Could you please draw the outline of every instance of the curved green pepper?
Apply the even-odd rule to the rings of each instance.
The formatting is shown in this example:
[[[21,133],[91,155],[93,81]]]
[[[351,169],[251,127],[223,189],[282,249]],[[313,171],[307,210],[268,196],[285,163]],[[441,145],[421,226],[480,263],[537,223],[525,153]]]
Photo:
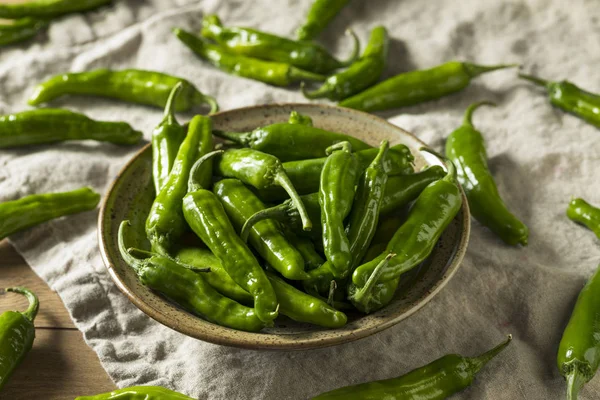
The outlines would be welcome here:
[[[44,20],[26,17],[16,20],[10,24],[0,24],[0,46],[3,46],[24,41],[33,37],[40,31],[48,26],[49,22]]]
[[[281,232],[277,223],[271,220],[264,220],[253,226],[249,233],[249,241],[252,246],[265,261],[287,279],[296,280],[302,280],[308,278],[304,269],[304,259],[300,253],[286,238]],[[234,227],[239,231],[247,219],[255,213],[265,209],[264,205],[256,195],[240,181],[235,179],[225,179],[215,183],[213,190],[221,202]]]
[[[595,126],[600,128],[600,95],[583,90],[574,84],[568,81],[553,82],[544,80],[530,75],[519,74],[519,77],[527,80],[545,88],[547,90],[551,104],[563,110],[581,118],[587,122]]]
[[[364,286],[379,263],[391,252],[397,254],[381,274],[379,279],[383,282],[397,278],[404,273],[410,270],[425,260],[431,253],[439,238],[446,228],[458,213],[462,205],[461,191],[455,183],[456,173],[452,162],[448,160],[447,165],[448,172],[446,177],[432,183],[420,194],[410,211],[406,221],[398,230],[387,246],[386,252],[377,257],[371,261],[360,266],[355,270],[352,276],[352,282],[359,288]]]
[[[60,193],[53,193],[30,195],[17,200],[0,203],[0,240],[14,233],[34,226],[53,219],[72,214],[88,211],[95,209],[100,199],[100,195],[87,186],[73,191]]]
[[[364,313],[371,313],[381,308],[389,303],[393,297],[399,282],[399,278],[395,278],[384,282],[380,282],[379,278],[383,272],[388,266],[391,259],[397,255],[393,253],[389,253],[377,265],[363,287],[358,288],[351,281],[347,287],[348,294],[348,298],[355,307],[360,311]]]
[[[212,149],[211,118],[197,115],[190,122],[188,133],[179,149],[168,179],[154,201],[146,222],[146,233],[154,251],[164,255],[169,253],[186,228],[182,210],[181,203],[188,190],[188,182],[194,162],[199,157],[204,155],[199,152]]]
[[[6,148],[53,143],[72,140],[92,140],[123,145],[131,145],[139,143],[142,137],[142,132],[133,129],[129,124],[122,122],[116,122],[98,121],[91,119],[85,115],[62,109],[37,109],[9,115],[0,116],[0,148]]]
[[[176,98],[180,92],[183,84],[177,83],[170,94],[165,107],[163,121],[152,131],[152,153],[153,179],[156,193],[158,194],[167,181],[180,147],[186,135],[186,129],[176,121],[174,105]]]
[[[80,0],[76,1],[70,0],[34,0],[12,4],[0,4],[0,18],[15,19],[25,17],[53,17],[75,12],[87,11],[111,3],[111,0]]]
[[[354,385],[338,389],[316,396],[312,400],[443,400],[454,394],[467,388],[472,384],[477,373],[492,359],[508,346],[512,338],[509,334],[506,341],[478,357],[470,358],[455,354],[449,354],[426,365],[416,369],[400,377]]]
[[[329,23],[340,11],[348,2],[350,0],[315,0],[310,9],[305,22],[302,26],[297,29],[296,33],[298,40],[311,40],[317,37]]]
[[[558,350],[557,363],[560,373],[566,378],[568,387],[567,394],[567,400],[576,400],[578,393],[582,386],[593,378],[600,365],[600,268],[598,268],[582,290],[579,295],[571,316],[563,334]]]
[[[348,97],[367,89],[378,81],[385,68],[388,50],[388,40],[387,30],[382,26],[378,26],[371,31],[371,36],[365,50],[359,60],[353,63],[350,67],[343,71],[328,77],[323,85],[318,89],[312,92],[307,92],[302,85],[302,91],[304,96],[309,99],[323,98],[327,98],[333,101],[340,101]]]
[[[39,301],[36,295],[29,290],[23,287],[14,287],[12,288],[7,288],[6,291],[18,293],[26,296],[29,302],[29,305],[25,312],[7,311],[0,315],[0,391],[15,370],[31,349],[35,338],[35,330],[34,321],[39,308]]]
[[[340,106],[366,111],[378,111],[408,106],[436,99],[460,91],[468,86],[472,79],[482,74],[492,71],[516,66],[511,65],[483,66],[462,62],[452,61],[430,69],[407,72],[388,79],[354,96],[348,98],[339,103]]]
[[[390,176],[387,183],[381,206],[381,215],[387,215],[399,210],[418,197],[423,190],[431,183],[443,178],[447,174],[442,167],[437,165],[433,165],[419,172],[413,173]]]
[[[284,232],[286,237],[293,246],[299,251],[302,256],[304,260],[305,270],[309,271],[317,268],[326,262],[321,255],[316,251],[315,246],[311,239],[309,238],[296,235],[295,233],[286,227],[284,227]]]
[[[119,228],[119,250],[124,260],[135,272],[142,283],[151,289],[161,293],[187,310],[197,314],[209,321],[217,324],[235,329],[253,332],[259,331],[265,326],[258,317],[258,310],[244,306],[222,295],[210,286],[201,275],[167,257],[134,248],[127,248],[125,244],[126,227],[130,221],[123,221]],[[133,254],[141,255],[145,258],[134,258]]]
[[[326,257],[331,264],[333,275],[337,278],[344,278],[350,271],[352,260],[352,255],[350,251],[350,243],[345,231],[344,220],[348,215],[352,207],[355,192],[355,188],[359,175],[359,163],[357,158],[352,152],[352,145],[348,142],[342,142],[329,147],[326,151],[329,156],[323,168],[321,175],[321,183],[319,191],[319,201],[321,208],[321,224],[323,232],[323,245]]]
[[[263,82],[272,85],[286,87],[297,81],[303,80],[324,81],[326,76],[303,70],[286,63],[267,61],[235,54],[232,54],[222,47],[208,43],[206,40],[179,28],[174,28],[173,32],[181,42],[201,58],[209,62],[214,66],[222,70],[231,74]]]
[[[288,64],[305,70],[321,74],[330,72],[335,69],[350,65],[357,58],[360,44],[354,32],[349,31],[354,38],[354,48],[349,58],[344,61],[337,60],[324,48],[316,43],[304,41],[296,41],[253,29],[240,27],[225,28],[217,15],[209,15],[203,17],[201,35],[216,42],[230,53],[245,56]]]
[[[209,104],[212,113],[219,109],[215,99],[198,91],[195,86],[185,79],[168,75],[160,72],[131,69],[116,71],[105,69],[99,69],[94,71],[75,73],[68,73],[57,75],[38,85],[28,101],[29,104],[35,106],[52,100],[62,96],[76,94],[97,96],[118,99],[123,101],[164,108],[171,92],[177,83],[181,83],[183,86],[175,104],[175,110],[179,112],[188,111],[193,107],[203,104]]]
[[[116,390],[106,393],[90,396],[79,396],[74,400],[195,400],[192,398],[177,392],[175,392],[165,388],[156,386],[135,386]]]
[[[472,115],[475,110],[482,105],[495,105],[488,102],[479,102],[469,106],[465,114],[463,125],[453,132],[448,138],[446,144],[446,156],[453,162],[457,169],[458,179],[464,190],[468,200],[471,213],[479,222],[490,229],[506,243],[510,245],[527,245],[529,232],[528,228],[516,217],[510,212],[498,192],[498,188],[488,167],[486,150],[483,137],[479,131],[475,129],[472,123]]]
[[[567,209],[567,216],[571,220],[584,225],[595,233],[595,234],[600,240],[600,208],[597,208],[588,203],[584,200],[580,198],[576,198],[571,200]]]

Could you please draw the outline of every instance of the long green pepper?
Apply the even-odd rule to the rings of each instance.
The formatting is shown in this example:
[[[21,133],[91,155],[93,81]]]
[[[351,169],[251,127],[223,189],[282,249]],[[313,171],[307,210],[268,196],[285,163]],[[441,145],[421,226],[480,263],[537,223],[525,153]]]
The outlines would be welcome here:
[[[40,194],[30,195],[17,200],[0,203],[0,240],[14,233],[34,226],[53,219],[72,214],[88,211],[95,209],[100,199],[100,195],[87,186],[70,192]]]
[[[499,194],[495,181],[488,167],[486,150],[482,134],[472,125],[472,114],[479,107],[483,105],[495,105],[486,101],[473,104],[467,108],[462,126],[451,133],[446,142],[446,156],[453,162],[457,169],[458,179],[464,190],[468,200],[471,213],[479,222],[490,229],[506,243],[510,245],[527,245],[529,232],[528,228],[516,217],[510,212]]]
[[[18,293],[26,296],[29,302],[29,306],[24,312],[10,311],[6,311],[0,315],[0,392],[14,371],[22,361],[31,349],[35,338],[35,330],[34,321],[38,312],[39,306],[39,301],[36,295],[29,290],[23,287],[6,288],[6,291]]]
[[[348,2],[350,0],[315,0],[310,9],[304,24],[297,29],[296,33],[298,40],[311,40],[316,38],[325,28],[330,22],[341,10]]]
[[[571,200],[567,209],[567,214],[568,218],[575,222],[585,225],[588,228],[600,239],[600,208],[595,207],[579,197]]]
[[[34,0],[21,3],[11,4],[0,4],[0,18],[15,19],[25,17],[39,17],[43,18],[50,17],[54,17],[70,13],[90,10],[111,3],[111,0],[79,0],[75,1],[71,0]]]
[[[349,58],[344,61],[337,60],[324,48],[316,43],[303,41],[296,41],[249,28],[237,27],[225,28],[217,15],[209,15],[203,17],[201,35],[216,42],[230,53],[239,55],[288,64],[308,71],[321,74],[330,72],[335,69],[348,66],[357,58],[360,45],[355,34],[351,32],[354,39],[354,48]]]
[[[74,140],[93,140],[103,142],[108,142],[121,145],[131,145],[136,144],[142,139],[142,132],[133,129],[128,123],[118,122],[96,121],[82,114],[62,109],[37,109],[8,115],[0,116],[0,148],[7,148],[45,144]]]
[[[462,90],[467,87],[472,79],[484,73],[516,66],[512,65],[483,66],[462,62],[452,61],[427,70],[420,70],[404,73],[388,79],[354,96],[348,98],[339,103],[340,106],[365,111],[378,111],[414,105],[439,98]]]
[[[156,386],[132,386],[134,387],[125,388],[112,391],[108,393],[104,393],[90,396],[79,396],[74,400],[195,400],[192,398],[177,392],[175,392],[165,388]]]
[[[234,75],[267,83],[276,86],[286,87],[297,81],[305,80],[324,81],[325,76],[300,69],[285,63],[262,60],[230,53],[225,49],[219,46],[208,43],[206,40],[184,30],[176,28],[172,31],[178,39],[199,57],[209,62],[214,66],[224,71]]]
[[[38,34],[41,30],[47,27],[49,23],[45,20],[26,17],[15,20],[12,24],[0,24],[0,46],[3,46],[24,41],[33,37]]]
[[[378,26],[372,30],[369,41],[361,57],[348,68],[342,72],[329,76],[320,88],[312,92],[307,92],[304,86],[302,86],[303,95],[308,99],[327,98],[333,101],[340,101],[364,90],[376,83],[379,79],[385,68],[388,51],[388,44],[389,40],[387,30],[382,26]]]
[[[28,101],[29,105],[36,106],[51,101],[61,96],[74,94],[98,96],[116,99],[128,102],[163,108],[165,107],[172,89],[180,82],[183,86],[175,104],[175,110],[179,112],[187,111],[196,106],[207,104],[210,108],[210,113],[218,111],[218,105],[215,99],[210,96],[201,93],[195,86],[185,79],[154,71],[130,69],[115,71],[107,69],[99,69],[94,71],[74,73],[68,73],[57,75],[38,85]]]

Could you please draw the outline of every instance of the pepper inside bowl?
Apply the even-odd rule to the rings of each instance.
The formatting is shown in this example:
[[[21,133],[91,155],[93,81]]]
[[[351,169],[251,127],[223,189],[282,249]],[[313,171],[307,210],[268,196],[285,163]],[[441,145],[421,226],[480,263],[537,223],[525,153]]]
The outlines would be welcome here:
[[[152,152],[150,146],[146,146],[125,166],[113,184],[102,206],[99,221],[99,236],[102,255],[111,276],[121,291],[141,310],[159,322],[189,336],[213,343],[255,349],[305,349],[331,346],[359,339],[391,327],[416,312],[441,290],[458,269],[467,247],[470,227],[468,207],[464,195],[461,209],[443,233],[427,259],[416,268],[403,275],[393,298],[388,305],[368,315],[355,311],[344,311],[348,318],[345,326],[332,329],[295,321],[281,315],[275,321],[275,326],[265,328],[257,333],[241,331],[217,325],[189,313],[140,283],[137,274],[121,257],[118,246],[118,232],[121,221],[131,220],[131,233],[126,247],[149,248],[143,226],[155,196],[152,175]],[[425,145],[409,133],[375,116],[350,109],[312,104],[273,104],[225,111],[212,116],[214,130],[231,132],[246,132],[262,126],[287,121],[292,111],[311,117],[316,127],[352,136],[376,147],[384,140],[388,140],[390,145],[405,144],[413,153],[416,172],[430,164],[441,164],[440,160],[432,156],[425,159],[419,149]],[[395,226],[404,218],[401,214],[381,217],[380,224]],[[190,240],[190,246],[203,246],[197,237],[191,232],[180,240]],[[321,224],[317,219],[312,225]]]

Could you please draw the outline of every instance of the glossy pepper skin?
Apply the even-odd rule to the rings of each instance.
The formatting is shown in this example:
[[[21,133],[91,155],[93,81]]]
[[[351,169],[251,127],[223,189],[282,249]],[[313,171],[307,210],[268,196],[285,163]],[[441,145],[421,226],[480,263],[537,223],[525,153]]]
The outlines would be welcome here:
[[[90,396],[79,396],[74,400],[195,400],[192,398],[177,392],[175,392],[165,388],[156,386],[135,386],[132,387],[120,389],[106,393]]]
[[[210,286],[201,275],[181,265],[167,257],[133,248],[126,248],[125,241],[129,221],[123,221],[119,228],[119,248],[122,258],[135,272],[142,283],[151,289],[161,293],[187,310],[201,316],[207,320],[216,324],[240,330],[254,332],[260,331],[264,326],[254,309],[242,305],[222,295]],[[141,255],[145,258],[136,258],[134,254]]]
[[[564,332],[558,349],[557,364],[560,372],[567,381],[567,400],[576,400],[579,392],[583,385],[592,379],[600,366],[600,267],[588,281],[580,293],[567,326]]]
[[[91,119],[85,115],[62,109],[37,109],[8,115],[0,116],[0,148],[8,148],[53,143],[74,140],[92,140],[123,145],[131,145],[139,143],[142,137],[142,132],[133,129],[129,124],[122,122],[116,122],[98,121]]]
[[[173,248],[177,241],[186,229],[185,221],[181,207],[181,203],[188,190],[188,182],[194,162],[201,156],[200,149],[212,149],[211,119],[197,114],[191,121],[189,125],[188,133],[180,147],[168,178],[161,190],[155,199],[146,221],[146,233],[154,251],[166,256]]]
[[[72,214],[88,211],[95,209],[100,199],[100,195],[89,188],[85,187],[69,192],[40,194],[30,195],[17,200],[9,201],[0,203],[0,240],[14,233],[34,226],[53,219]]]
[[[311,40],[316,38],[325,28],[329,23],[340,11],[348,2],[350,0],[315,0],[312,5],[307,16],[305,23],[297,29],[296,34],[298,40]]]
[[[53,17],[70,13],[90,10],[111,3],[111,0],[79,0],[75,1],[71,0],[34,0],[29,2],[10,4],[0,4],[0,18],[15,19],[25,17]]]
[[[212,112],[218,111],[218,106],[215,99],[198,91],[188,80],[154,71],[132,69],[120,70],[99,69],[94,71],[74,73],[68,73],[57,75],[38,85],[28,101],[29,105],[36,106],[51,101],[62,96],[75,94],[97,96],[116,99],[128,102],[164,108],[172,90],[180,81],[183,86],[175,104],[175,110],[179,112],[187,111],[196,106],[207,104]]]
[[[419,172],[390,176],[387,183],[381,206],[381,214],[386,215],[398,211],[412,201],[416,199],[425,188],[431,183],[443,178],[446,174],[443,168],[437,165],[433,165]]]
[[[195,35],[179,28],[175,28],[173,31],[177,38],[198,56],[216,67],[228,73],[242,77],[259,81],[276,86],[287,87],[295,82],[303,80],[320,81],[325,81],[325,76],[308,71],[303,70],[286,63],[267,61],[231,53],[226,49],[220,46],[214,45]]]
[[[486,150],[483,135],[472,125],[472,114],[481,105],[494,105],[488,102],[480,102],[470,105],[466,112],[462,126],[451,133],[446,142],[446,156],[453,162],[457,169],[458,179],[464,190],[468,200],[471,214],[482,224],[490,229],[506,243],[510,245],[527,245],[529,232],[528,228],[515,216],[510,212],[500,196],[494,179],[488,167]]]
[[[285,236],[294,247],[299,251],[302,256],[304,260],[305,270],[308,271],[315,269],[321,266],[325,261],[321,255],[316,251],[314,244],[310,238],[297,235],[289,229],[284,229]]]
[[[357,37],[352,33],[354,40],[354,49],[348,60],[340,61],[335,58],[323,47],[313,42],[297,41],[249,28],[237,27],[228,28],[223,26],[218,16],[214,15],[203,17],[201,35],[206,38],[211,39],[231,53],[255,58],[283,63],[309,71],[321,74],[328,73],[335,69],[350,65],[358,56],[359,43]]]
[[[512,338],[509,334],[507,341],[477,357],[470,358],[455,354],[449,354],[426,365],[416,369],[400,377],[360,384],[337,389],[314,397],[313,400],[435,400],[443,400],[454,394],[467,388],[472,384],[477,373],[492,359],[508,346]]]
[[[326,257],[331,264],[333,275],[337,278],[344,278],[350,271],[352,263],[352,257],[349,240],[345,231],[344,220],[350,212],[355,194],[355,188],[359,175],[359,162],[357,158],[352,152],[352,145],[348,142],[342,142],[328,148],[325,152],[329,155],[321,174],[321,182],[319,192],[319,203],[321,207],[321,224],[323,232],[323,245]]]
[[[600,95],[583,90],[574,84],[566,80],[558,82],[548,81],[529,75],[519,74],[520,78],[525,79],[537,85],[544,87],[547,91],[551,104],[582,119],[600,129]]]
[[[348,135],[327,131],[310,125],[300,124],[277,123],[258,128],[250,132],[232,132],[214,131],[215,135],[249,148],[271,154],[283,161],[303,160],[313,158],[324,157],[326,149],[336,143],[344,141],[350,142],[354,151],[370,149],[369,145],[362,141]]]
[[[272,322],[278,315],[278,304],[276,296],[270,283],[263,270],[249,248],[238,236],[218,198],[210,191],[203,189],[197,189],[190,184],[191,189],[183,200],[183,210],[185,218],[192,230],[196,233],[219,260],[223,267],[234,281],[253,296],[256,313],[260,320],[268,324]]]
[[[435,245],[446,228],[458,213],[462,205],[462,199],[460,190],[455,182],[456,174],[452,161],[447,161],[447,176],[430,184],[419,196],[413,205],[404,224],[400,227],[388,244],[385,252],[371,261],[360,266],[355,270],[352,276],[352,282],[359,288],[364,286],[379,263],[391,252],[397,254],[381,274],[379,279],[383,282],[397,278],[421,263],[430,255]]]
[[[304,230],[311,230],[312,223],[299,195],[291,182],[278,158],[272,155],[255,150],[246,148],[240,149],[232,149],[225,151],[217,161],[215,165],[215,174],[219,176],[238,179],[244,183],[259,189],[265,189],[274,186],[280,186],[286,191],[298,210],[301,217]]]
[[[378,26],[371,31],[371,35],[368,43],[361,57],[345,70],[328,77],[322,86],[318,89],[312,92],[308,92],[302,87],[303,94],[307,99],[327,98],[333,101],[340,101],[364,90],[376,83],[379,79],[385,68],[387,58],[389,41],[387,30],[382,26]]]
[[[33,37],[39,33],[40,31],[48,26],[48,22],[49,21],[26,17],[15,20],[12,24],[0,24],[0,46],[8,45],[24,41]]]
[[[575,222],[582,224],[594,232],[596,236],[600,239],[600,208],[597,208],[588,203],[584,200],[580,198],[576,198],[571,200],[567,209],[567,214],[568,218]]]
[[[253,226],[249,233],[248,239],[251,245],[265,261],[287,279],[296,280],[302,280],[308,278],[304,269],[304,260],[299,251],[294,248],[282,233],[277,222],[270,220],[263,220]],[[247,187],[240,181],[236,179],[224,179],[214,184],[213,191],[221,202],[234,227],[239,232],[247,219],[255,213],[265,209],[264,203]]]
[[[174,109],[175,101],[182,87],[182,83],[177,83],[170,94],[166,104],[163,119],[157,127],[152,131],[152,153],[153,179],[156,193],[158,194],[168,179],[179,149],[187,133],[185,128],[177,122]]]
[[[378,111],[409,106],[436,99],[462,90],[467,87],[472,79],[484,73],[505,68],[513,67],[514,65],[483,66],[462,62],[452,61],[427,70],[420,70],[404,73],[388,79],[354,96],[348,98],[339,103],[340,106],[365,111]]]
[[[11,288],[7,288],[6,291],[18,293],[26,296],[29,302],[29,306],[24,312],[10,311],[6,311],[0,315],[0,392],[14,371],[22,361],[31,349],[35,338],[35,332],[34,321],[39,308],[39,302],[37,296],[29,290],[23,287],[15,287]]]

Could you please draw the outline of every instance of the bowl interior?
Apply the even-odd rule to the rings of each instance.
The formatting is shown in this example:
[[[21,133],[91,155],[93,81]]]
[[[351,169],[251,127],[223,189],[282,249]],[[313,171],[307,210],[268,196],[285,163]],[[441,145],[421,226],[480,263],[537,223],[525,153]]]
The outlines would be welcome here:
[[[141,310],[164,325],[190,336],[214,343],[248,348],[283,349],[298,349],[322,347],[338,344],[362,338],[387,328],[410,316],[428,302],[448,281],[457,270],[467,247],[470,223],[467,202],[463,201],[463,208],[444,233],[427,261],[404,277],[393,301],[387,307],[367,316],[357,313],[348,313],[349,321],[344,328],[332,330],[293,321],[282,316],[274,327],[259,333],[242,332],[212,324],[175,306],[141,284],[133,271],[120,257],[117,246],[117,233],[120,222],[128,218],[138,234],[128,246],[147,248],[148,244],[144,234],[144,223],[154,197],[151,173],[151,149],[149,145],[144,148],[124,167],[111,188],[102,206],[99,221],[99,231],[101,252],[110,274],[120,289]],[[391,145],[403,143],[414,152],[416,170],[428,164],[440,164],[439,160],[432,156],[426,159],[416,150],[424,144],[407,132],[373,115],[342,108],[312,104],[274,104],[220,112],[213,117],[215,129],[234,131],[247,131],[263,125],[287,120],[292,109],[310,116],[318,127],[351,135],[361,139],[374,146],[384,139],[388,139]]]

